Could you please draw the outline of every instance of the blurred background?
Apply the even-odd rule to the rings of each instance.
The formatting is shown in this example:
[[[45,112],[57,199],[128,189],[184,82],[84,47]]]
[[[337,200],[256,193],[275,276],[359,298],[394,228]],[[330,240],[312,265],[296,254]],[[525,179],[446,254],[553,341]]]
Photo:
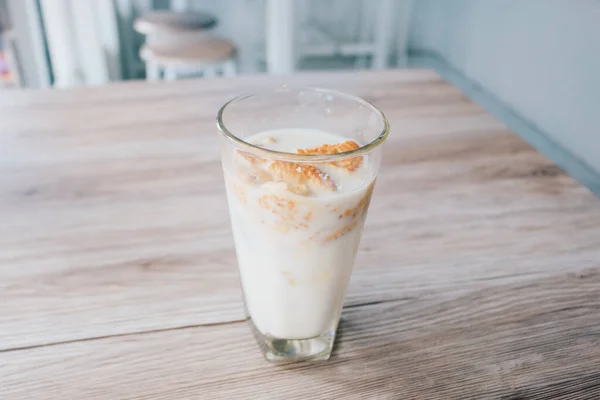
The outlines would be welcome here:
[[[466,82],[461,90],[483,90],[523,118],[530,125],[549,136],[598,171],[600,166],[600,1],[596,0],[0,0],[0,90],[12,88],[62,88],[103,84],[124,80],[165,80],[264,73],[287,74],[309,70],[374,69],[413,66],[432,66],[441,73],[445,70],[457,73]]]
[[[137,79],[178,79],[183,77],[264,73],[291,73],[298,70],[317,69],[380,68],[405,63],[407,36],[412,2],[407,0],[83,0],[0,0],[3,59],[12,85],[23,87],[62,87],[105,84],[111,81]]]

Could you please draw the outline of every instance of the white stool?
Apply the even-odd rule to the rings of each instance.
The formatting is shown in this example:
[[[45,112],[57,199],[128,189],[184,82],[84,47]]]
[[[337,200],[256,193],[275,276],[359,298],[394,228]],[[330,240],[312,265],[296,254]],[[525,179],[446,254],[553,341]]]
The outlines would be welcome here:
[[[144,15],[136,20],[134,26],[135,30],[146,36],[146,42],[140,50],[140,57],[145,62],[147,79],[151,81],[160,79],[173,80],[186,75],[199,75],[206,78],[222,75],[227,76],[235,75],[236,71],[235,60],[235,47],[231,41],[212,37],[206,31],[216,25],[216,19],[205,13],[184,12],[156,11]]]
[[[158,44],[147,43],[141,48],[140,56],[146,64],[147,80],[151,81],[160,80],[162,75],[164,80],[174,80],[187,75],[199,75],[205,78],[209,78],[217,76],[232,76],[236,74],[236,68],[234,59],[235,53],[235,47],[230,41],[206,36],[192,41],[173,42],[166,45],[164,43]]]
[[[137,18],[134,23],[134,29],[138,32],[144,35],[149,36],[162,33],[180,33],[205,31],[216,26],[217,22],[216,18],[208,14],[200,12],[178,12],[161,10],[163,11],[150,11]]]

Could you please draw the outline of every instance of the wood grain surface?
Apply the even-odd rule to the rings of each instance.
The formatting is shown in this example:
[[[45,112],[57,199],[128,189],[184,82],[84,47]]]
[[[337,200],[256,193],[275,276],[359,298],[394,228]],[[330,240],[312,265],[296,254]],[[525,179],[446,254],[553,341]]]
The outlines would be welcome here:
[[[130,83],[67,91],[24,91],[0,97],[0,399],[90,398],[101,399],[242,398],[419,398],[592,399],[600,397],[600,203],[597,198],[434,73],[425,69],[377,72],[304,74],[293,77],[252,77],[154,84]],[[284,83],[331,87],[356,94],[376,103],[387,113],[392,126],[348,296],[336,353],[327,364],[274,367],[263,362],[245,324],[220,167],[214,115],[219,106],[234,95]]]

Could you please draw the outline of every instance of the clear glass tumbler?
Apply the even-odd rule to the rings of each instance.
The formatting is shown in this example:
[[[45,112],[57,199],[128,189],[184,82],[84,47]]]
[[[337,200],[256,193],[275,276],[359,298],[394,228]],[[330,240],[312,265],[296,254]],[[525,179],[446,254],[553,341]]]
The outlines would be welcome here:
[[[381,111],[369,102],[347,94],[324,89],[283,87],[272,91],[240,96],[226,103],[218,112],[217,124],[221,134],[221,152],[230,214],[247,316],[263,354],[270,361],[309,360],[326,360],[330,356],[348,284],[355,260],[372,192],[382,156],[381,146],[389,133],[389,124]]]

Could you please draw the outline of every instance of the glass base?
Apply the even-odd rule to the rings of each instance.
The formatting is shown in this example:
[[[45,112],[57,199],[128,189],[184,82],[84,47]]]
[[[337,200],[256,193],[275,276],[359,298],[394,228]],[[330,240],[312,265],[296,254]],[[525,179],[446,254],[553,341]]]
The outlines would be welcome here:
[[[324,361],[330,358],[335,338],[335,328],[318,336],[306,339],[284,339],[272,337],[262,334],[255,326],[251,318],[248,318],[248,322],[251,328],[253,334],[266,360],[273,363],[280,363],[294,361]]]

